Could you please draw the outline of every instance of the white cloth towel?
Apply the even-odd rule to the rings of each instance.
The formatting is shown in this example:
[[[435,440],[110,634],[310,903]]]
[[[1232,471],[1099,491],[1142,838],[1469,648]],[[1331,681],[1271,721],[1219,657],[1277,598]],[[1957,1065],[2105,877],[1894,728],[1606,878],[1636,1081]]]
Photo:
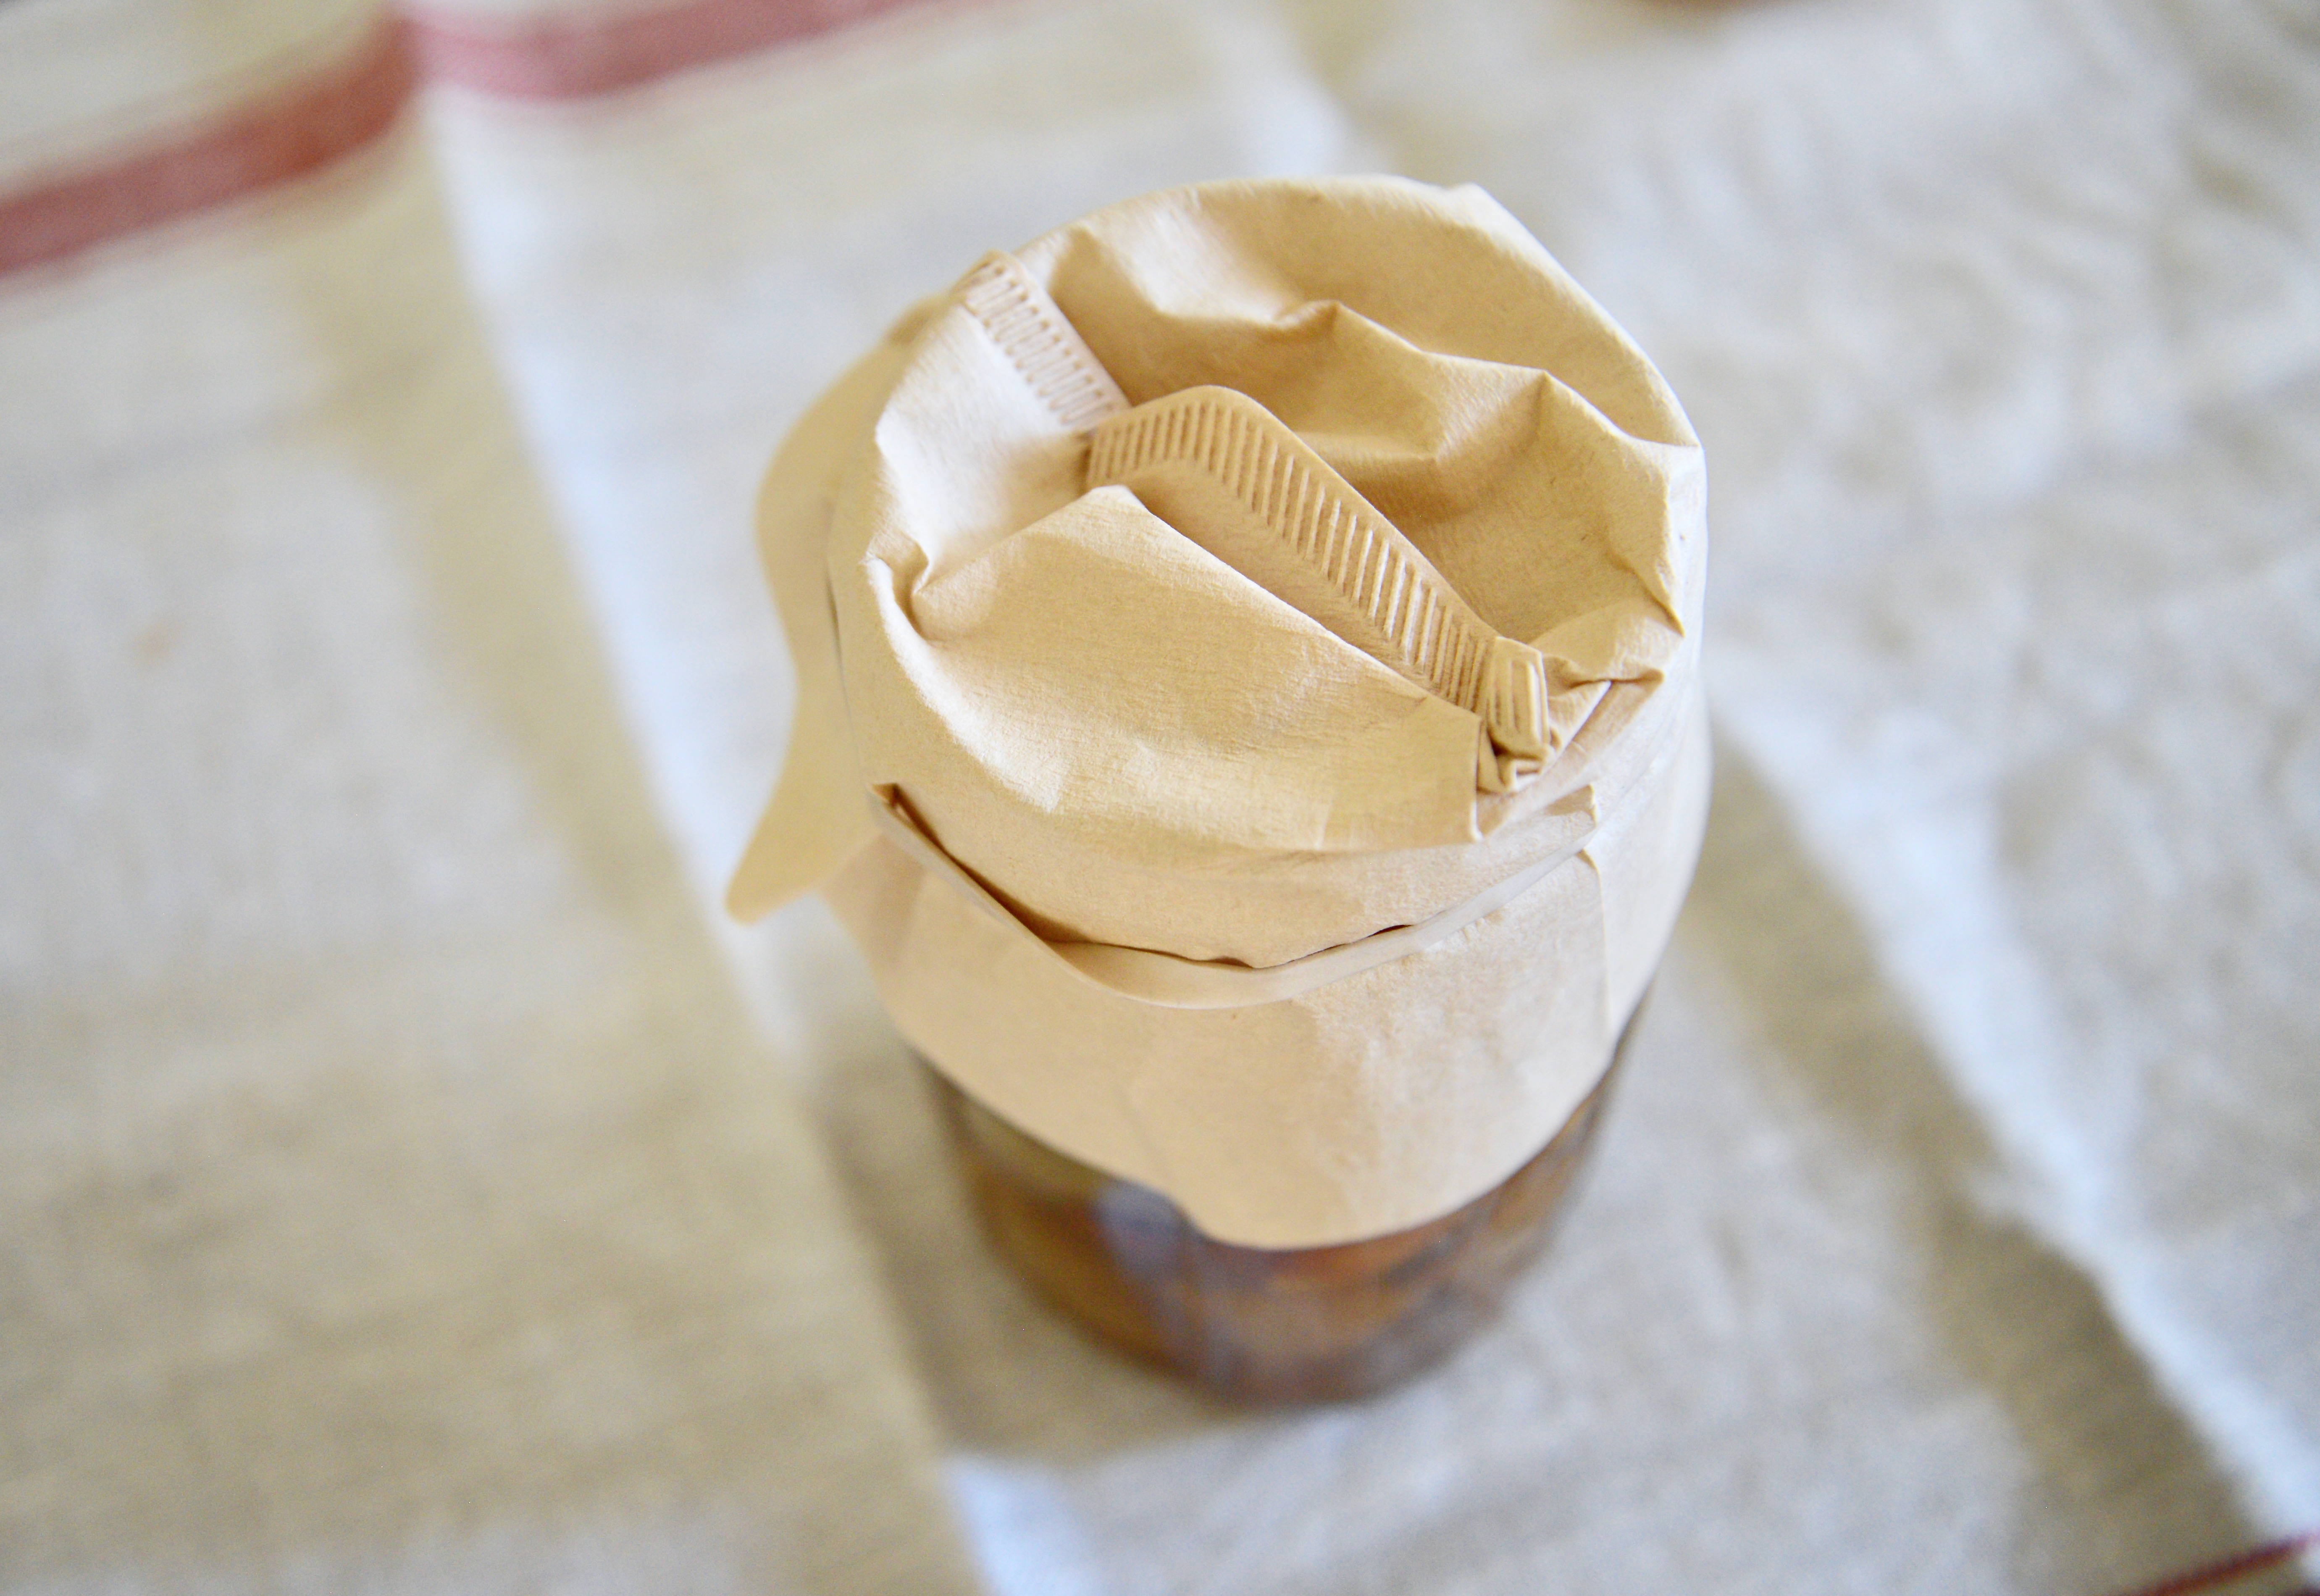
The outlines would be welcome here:
[[[2288,0],[1008,1],[914,6],[798,42],[807,6],[694,0],[649,13],[500,1],[379,32],[367,7],[0,5],[0,240],[21,251],[0,289],[0,1589],[1158,1592],[2125,1591],[2320,1520],[2320,38]],[[749,503],[772,441],[902,308],[961,264],[1125,195],[1211,177],[1372,169],[1486,186],[1653,352],[1706,443],[1716,539],[1707,676],[1720,745],[1707,851],[1583,1199],[1505,1323],[1433,1378],[1357,1409],[1223,1413],[1083,1344],[979,1250],[900,1047],[835,926],[811,903],[737,931],[716,902],[782,756],[784,648],[748,548]],[[310,138],[270,143],[235,107],[296,101]],[[381,136],[398,94],[412,41],[440,86]],[[154,224],[122,233],[88,195],[135,193]],[[194,122],[202,161],[138,164]]]

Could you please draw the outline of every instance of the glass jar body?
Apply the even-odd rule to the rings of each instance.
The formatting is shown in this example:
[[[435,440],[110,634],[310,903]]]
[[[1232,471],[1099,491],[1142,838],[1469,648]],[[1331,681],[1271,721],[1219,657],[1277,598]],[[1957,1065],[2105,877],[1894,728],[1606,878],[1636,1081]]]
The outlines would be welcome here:
[[[994,1248],[1042,1295],[1111,1345],[1174,1370],[1213,1393],[1245,1403],[1281,1403],[1352,1399],[1384,1390],[1438,1361],[1496,1315],[1513,1283],[1546,1247],[1593,1139],[1636,1023],[1632,1017],[1599,1082],[1545,1147],[1499,1185],[1440,1220],[1357,1243],[1275,1250],[1226,1244],[1201,1234],[1166,1196],[1081,1164],[1001,1120],[929,1067],[928,1071],[972,1202]]]

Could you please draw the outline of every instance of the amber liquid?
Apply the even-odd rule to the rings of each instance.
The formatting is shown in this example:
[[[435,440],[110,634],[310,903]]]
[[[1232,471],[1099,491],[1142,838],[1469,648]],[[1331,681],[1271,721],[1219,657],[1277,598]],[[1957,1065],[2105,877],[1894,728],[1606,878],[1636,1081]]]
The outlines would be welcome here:
[[[1355,1398],[1384,1390],[1438,1361],[1497,1314],[1513,1281],[1544,1251],[1593,1137],[1634,1026],[1632,1019],[1603,1077],[1545,1148],[1498,1186],[1448,1215],[1421,1226],[1356,1243],[1273,1250],[1226,1244],[1203,1236],[1165,1195],[1092,1169],[1015,1129],[929,1069],[973,1202],[993,1245],[1035,1289],[1103,1339],[1235,1401],[1273,1404]]]

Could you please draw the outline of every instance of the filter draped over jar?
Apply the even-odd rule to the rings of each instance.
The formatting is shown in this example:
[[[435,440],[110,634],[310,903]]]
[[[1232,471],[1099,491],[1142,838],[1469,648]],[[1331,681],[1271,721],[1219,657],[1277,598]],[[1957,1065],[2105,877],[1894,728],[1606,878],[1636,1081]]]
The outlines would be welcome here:
[[[798,666],[799,702],[784,778],[732,890],[745,916],[818,886],[846,920],[902,1032],[953,1081],[1006,1120],[1095,1168],[1163,1192],[1217,1238],[1264,1247],[1313,1247],[1400,1230],[1458,1208],[1536,1154],[1591,1088],[1666,939],[1704,825],[1708,756],[1697,678],[1705,496],[1698,440],[1651,364],[1516,222],[1482,193],[1376,178],[1243,182],[1174,190],[1112,207],[980,265],[907,317],[802,422],[768,477],[759,536]]]

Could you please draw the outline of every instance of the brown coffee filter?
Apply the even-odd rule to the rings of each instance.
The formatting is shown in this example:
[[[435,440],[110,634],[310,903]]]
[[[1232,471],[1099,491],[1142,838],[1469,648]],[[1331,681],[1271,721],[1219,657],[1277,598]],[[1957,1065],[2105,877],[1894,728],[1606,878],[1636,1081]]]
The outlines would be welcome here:
[[[731,891],[744,917],[818,886],[849,926],[902,1032],[953,1081],[1016,1126],[1096,1168],[1158,1189],[1217,1239],[1271,1248],[1338,1243],[1408,1229],[1457,1209],[1536,1155],[1593,1087],[1667,938],[1704,826],[1708,754],[1696,675],[1704,485],[1697,440],[1652,366],[1511,218],[1481,193],[1374,178],[1238,182],[1174,190],[1115,206],[974,268],[953,292],[914,311],[805,417],[776,460],[761,504],[761,545],[798,665],[799,703],[784,778]]]

